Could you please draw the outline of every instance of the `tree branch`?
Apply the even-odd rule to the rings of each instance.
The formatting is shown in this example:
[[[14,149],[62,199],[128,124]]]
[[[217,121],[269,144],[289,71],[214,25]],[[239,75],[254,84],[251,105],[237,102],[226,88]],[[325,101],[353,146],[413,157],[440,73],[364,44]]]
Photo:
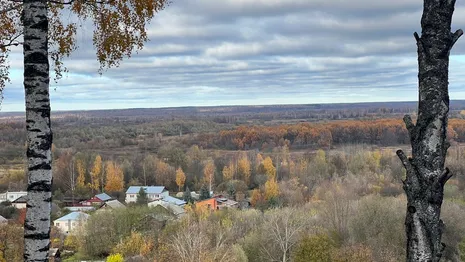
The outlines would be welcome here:
[[[413,139],[415,138],[416,130],[416,126],[414,125],[410,115],[405,115],[403,119],[404,122],[409,133],[411,139]]]
[[[8,43],[4,44],[0,44],[0,49],[2,49],[12,46],[17,46],[24,43],[16,41],[16,39],[18,39],[21,35],[22,37],[23,32],[20,32],[19,34],[11,38]]]
[[[413,171],[413,167],[408,158],[405,154],[401,149],[400,149],[396,151],[396,153],[399,158],[407,171],[408,172]]]
[[[453,175],[452,173],[451,175],[449,168],[446,167],[440,176],[439,175],[438,182],[441,183],[443,186]]]
[[[451,50],[454,45],[459,38],[463,35],[463,31],[462,29],[458,29],[455,33],[452,34],[452,39],[451,46],[450,44],[449,50]]]
[[[427,53],[427,49],[425,47],[423,40],[419,36],[417,32],[414,32],[414,36],[417,43],[417,45],[419,49],[420,52],[424,54],[422,55],[428,55]]]

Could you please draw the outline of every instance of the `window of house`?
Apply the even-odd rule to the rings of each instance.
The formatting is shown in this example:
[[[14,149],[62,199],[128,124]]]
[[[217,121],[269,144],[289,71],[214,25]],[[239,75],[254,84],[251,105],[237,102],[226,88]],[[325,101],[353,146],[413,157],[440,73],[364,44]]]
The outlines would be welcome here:
[[[60,223],[58,222],[57,221],[56,226],[60,226]]]
[[[130,198],[134,198],[136,196],[134,195],[130,195]]]

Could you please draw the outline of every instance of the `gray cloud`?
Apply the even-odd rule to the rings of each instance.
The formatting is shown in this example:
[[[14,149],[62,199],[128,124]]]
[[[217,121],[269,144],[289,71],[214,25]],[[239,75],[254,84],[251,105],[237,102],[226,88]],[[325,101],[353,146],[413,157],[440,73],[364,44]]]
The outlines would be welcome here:
[[[52,87],[52,105],[54,109],[152,107],[198,105],[265,104],[346,102],[401,100],[416,100],[417,76],[416,45],[412,35],[414,31],[420,31],[422,1],[412,0],[372,1],[366,0],[222,0],[178,0],[156,16],[147,30],[150,40],[145,47],[130,59],[123,61],[120,67],[107,70],[102,77],[97,74],[98,65],[91,42],[92,30],[89,24],[84,24],[84,31],[78,37],[79,49],[66,61],[70,74]],[[8,86],[2,110],[23,110],[21,49],[17,49],[12,55],[12,85]],[[465,92],[461,90],[465,76],[465,45],[462,38],[452,52],[450,76],[452,99],[465,99]],[[465,4],[458,1],[452,28],[465,28]]]

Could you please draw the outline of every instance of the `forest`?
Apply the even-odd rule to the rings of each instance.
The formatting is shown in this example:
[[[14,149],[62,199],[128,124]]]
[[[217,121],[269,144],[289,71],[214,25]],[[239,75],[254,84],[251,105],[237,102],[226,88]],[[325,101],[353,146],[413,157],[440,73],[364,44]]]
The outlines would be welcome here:
[[[234,199],[241,193],[250,203],[252,207],[244,209],[230,209],[213,212],[191,206],[184,217],[177,219],[163,211],[139,205],[130,205],[124,210],[111,210],[111,216],[97,212],[91,215],[83,233],[65,236],[54,227],[52,231],[52,246],[68,251],[65,261],[124,257],[128,261],[194,261],[243,261],[401,261],[405,256],[405,237],[403,225],[406,201],[401,182],[406,173],[394,150],[400,148],[408,150],[408,134],[400,120],[391,117],[389,110],[382,116],[313,121],[289,121],[278,117],[272,122],[262,123],[256,120],[256,116],[242,117],[240,122],[220,123],[208,115],[195,120],[177,119],[159,121],[155,118],[145,117],[135,120],[130,117],[99,117],[69,115],[56,120],[53,153],[53,219],[66,214],[65,198],[87,199],[103,191],[124,202],[125,190],[132,185],[163,185],[172,195],[187,190],[200,192],[211,183],[214,194],[221,194]],[[465,258],[465,228],[461,222],[465,212],[465,165],[462,160],[465,154],[465,120],[458,114],[449,123],[449,137],[452,145],[447,160],[447,165],[455,175],[446,186],[443,219],[448,226],[443,238],[447,245],[444,257],[445,261],[457,261]],[[25,190],[23,123],[17,120],[4,118],[1,128],[2,153],[0,191]],[[24,219],[24,213],[8,206],[0,208],[0,215],[18,221],[5,227],[2,247],[6,261],[21,261],[22,246],[20,225]]]

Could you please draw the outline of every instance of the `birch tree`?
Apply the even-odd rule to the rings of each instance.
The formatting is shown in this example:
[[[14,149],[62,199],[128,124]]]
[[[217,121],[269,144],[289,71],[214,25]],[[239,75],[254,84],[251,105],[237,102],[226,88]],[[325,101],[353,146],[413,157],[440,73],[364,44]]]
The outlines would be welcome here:
[[[24,63],[24,79],[26,114],[28,174],[28,199],[24,233],[25,243],[24,261],[47,261],[48,251],[50,244],[50,224],[52,173],[52,160],[51,156],[52,134],[50,118],[50,98],[49,94],[50,70],[49,58],[51,58],[53,68],[58,80],[66,69],[63,63],[63,59],[76,49],[75,42],[78,22],[69,22],[69,16],[63,19],[59,16],[64,12],[70,12],[74,14],[78,21],[92,20],[94,27],[93,43],[96,50],[96,55],[100,65],[100,72],[109,67],[118,66],[120,61],[126,57],[130,57],[133,51],[142,48],[147,40],[146,24],[167,4],[167,0],[146,0],[136,1],[120,0],[110,1],[88,0],[66,0],[58,1],[36,0],[13,1],[7,0],[0,0],[0,92],[8,79],[8,56],[12,46],[23,45]]]
[[[51,150],[52,140],[52,133],[50,121],[49,78],[48,43],[48,18],[47,5],[46,1],[24,0],[22,20],[24,33],[23,53],[24,57],[24,80],[26,111],[27,145],[28,172],[27,203],[26,217],[24,227],[25,250],[24,255],[24,261],[47,261],[50,244],[50,228],[52,176],[51,166],[52,162]]]
[[[397,153],[407,171],[406,179],[402,183],[407,196],[407,209],[405,222],[407,238],[407,261],[440,261],[445,245],[441,241],[444,225],[440,217],[445,184],[451,176],[449,169],[444,167],[447,150],[450,145],[446,139],[449,107],[448,80],[449,59],[450,51],[457,40],[464,33],[460,29],[453,33],[451,31],[451,22],[456,0],[424,0],[424,7],[421,22],[422,32],[420,37],[415,31],[414,35],[417,45],[419,75],[419,94],[418,117],[415,125],[410,116],[406,115],[404,119],[410,138],[412,149],[412,156],[408,158],[402,150],[398,150]]]
[[[93,191],[98,191],[100,187],[100,182],[102,174],[102,159],[100,155],[97,155],[95,158],[90,174],[91,176],[91,183],[90,187],[91,187]]]

